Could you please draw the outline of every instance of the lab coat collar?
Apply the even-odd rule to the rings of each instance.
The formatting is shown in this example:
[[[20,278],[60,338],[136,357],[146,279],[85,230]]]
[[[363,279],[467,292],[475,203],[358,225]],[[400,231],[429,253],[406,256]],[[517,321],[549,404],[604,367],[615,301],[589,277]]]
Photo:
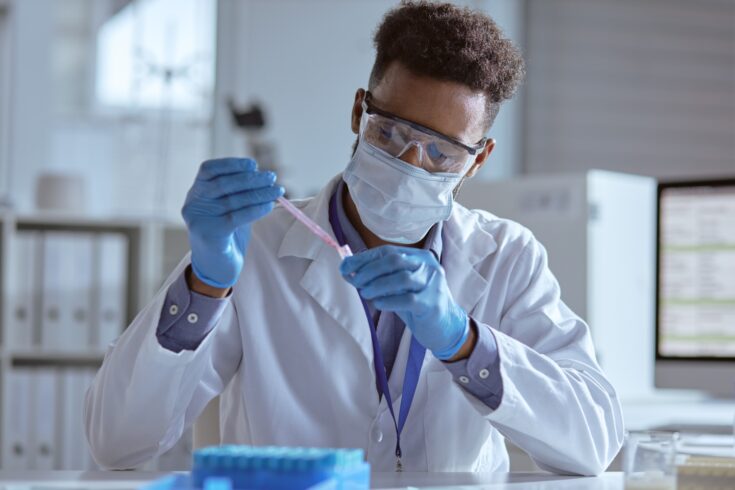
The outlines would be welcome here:
[[[445,223],[442,236],[445,247],[448,241],[453,245],[452,253],[473,266],[476,265],[497,250],[497,243],[493,235],[481,226],[482,221],[487,221],[486,217],[477,215],[455,201],[451,217]]]
[[[308,229],[293,217],[292,222],[280,246],[278,254],[279,258],[291,256],[315,260],[321,252],[321,248],[330,248],[325,244]],[[302,207],[298,201],[293,201],[301,211],[317,223],[321,228],[334,237],[333,231],[329,221],[328,210],[329,200],[341,178],[341,174],[332,179],[316,196],[311,199]],[[335,250],[334,251],[335,257],[339,258]]]
[[[482,275],[477,266],[486,258],[497,250],[497,243],[492,234],[480,226],[478,217],[467,209],[460,205],[455,203],[451,217],[446,221],[442,230],[442,240],[443,244],[442,265],[445,271],[448,286],[455,300],[470,315],[487,290],[488,280]]]
[[[325,244],[294,218],[279,248],[278,258],[291,256],[312,260],[298,284],[339,324],[356,340],[362,352],[372,368],[373,356],[370,331],[357,290],[344,280],[339,271],[340,258],[337,252]],[[312,199],[303,206],[295,203],[303,212],[322,227],[327,233],[334,236],[329,220],[328,211],[329,200],[342,176],[339,175],[333,179]]]

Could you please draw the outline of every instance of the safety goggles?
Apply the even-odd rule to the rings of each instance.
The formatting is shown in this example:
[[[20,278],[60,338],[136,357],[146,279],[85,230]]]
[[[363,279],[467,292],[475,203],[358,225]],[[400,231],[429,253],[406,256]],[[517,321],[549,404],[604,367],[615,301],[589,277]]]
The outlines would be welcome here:
[[[362,105],[363,112],[360,124],[360,138],[366,142],[384,151],[397,158],[402,156],[413,147],[417,148],[419,166],[430,173],[463,173],[479,152],[484,148],[487,138],[483,138],[480,142],[473,146],[469,146],[452,138],[413,122],[401,118],[395,115],[377,108],[371,102],[371,92],[366,92]]]

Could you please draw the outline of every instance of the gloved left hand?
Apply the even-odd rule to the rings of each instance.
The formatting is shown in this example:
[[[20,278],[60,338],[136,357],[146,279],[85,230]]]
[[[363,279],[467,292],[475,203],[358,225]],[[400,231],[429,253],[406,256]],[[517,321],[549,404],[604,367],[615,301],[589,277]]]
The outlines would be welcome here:
[[[437,358],[444,360],[451,359],[462,347],[469,335],[468,315],[454,300],[447,284],[444,270],[434,255],[428,250],[387,245],[377,247],[344,259],[340,266],[340,272],[347,281],[358,289],[364,299],[371,301],[378,310],[394,312],[401,318],[420,344],[432,351]]]

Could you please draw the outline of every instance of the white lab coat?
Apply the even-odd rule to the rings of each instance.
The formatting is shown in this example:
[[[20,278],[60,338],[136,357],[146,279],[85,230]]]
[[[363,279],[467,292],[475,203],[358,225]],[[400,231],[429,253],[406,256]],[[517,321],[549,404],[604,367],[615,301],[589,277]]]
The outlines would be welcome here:
[[[108,351],[103,364],[86,396],[85,418],[87,435],[95,460],[106,468],[130,468],[169,449],[215,395],[220,394],[220,436],[223,443],[363,448],[374,471],[392,471],[395,467],[395,431],[385,400],[378,403],[369,328],[356,290],[342,279],[338,270],[340,257],[280,207],[254,225],[243,271],[219,323],[196,350],[174,353],[158,345],[156,330],[168,286],[189,263],[185,257],[157,294]],[[427,351],[413,403],[402,434],[403,464],[406,471],[508,471],[504,435],[527,452],[542,467],[556,472],[588,475],[603,472],[621,447],[623,432],[621,409],[614,390],[596,362],[588,327],[562,303],[558,283],[548,269],[545,251],[526,228],[483,211],[470,211],[457,204],[444,227],[443,259],[447,280],[456,301],[479,323],[493,328],[498,346],[503,387],[502,404],[494,411],[458,385],[443,364]],[[338,176],[315,197],[297,204],[328,231],[328,202],[337,182]],[[389,384],[397,413],[401,402],[400,395],[410,338],[406,328]]]

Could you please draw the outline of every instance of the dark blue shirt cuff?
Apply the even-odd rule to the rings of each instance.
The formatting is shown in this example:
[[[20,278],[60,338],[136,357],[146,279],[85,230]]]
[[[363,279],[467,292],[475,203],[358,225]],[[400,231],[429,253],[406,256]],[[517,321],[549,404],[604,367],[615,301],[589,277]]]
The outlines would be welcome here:
[[[443,363],[452,374],[454,379],[458,384],[493,410],[497,409],[502,399],[503,390],[499,355],[496,340],[491,328],[471,320],[471,327],[477,331],[477,342],[469,358],[453,362]]]
[[[170,286],[162,309],[156,333],[160,345],[169,350],[177,353],[183,350],[195,350],[217,323],[229,301],[229,297],[223,298],[214,298],[199,294],[190,290],[187,283],[187,274],[190,268],[186,268]]]

